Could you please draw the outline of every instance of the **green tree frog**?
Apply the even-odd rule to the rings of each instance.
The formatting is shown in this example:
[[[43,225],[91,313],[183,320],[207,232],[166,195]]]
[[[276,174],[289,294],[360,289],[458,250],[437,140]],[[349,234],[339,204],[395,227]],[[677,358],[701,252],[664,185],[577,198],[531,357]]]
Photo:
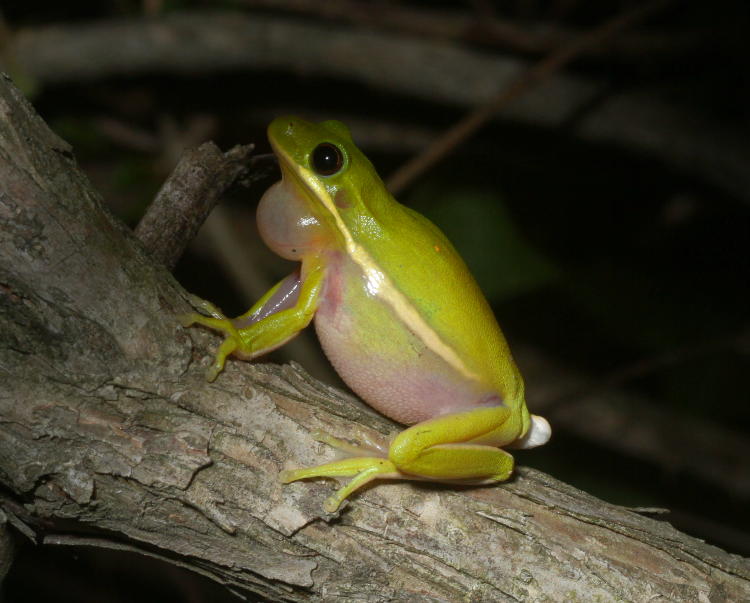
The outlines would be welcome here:
[[[513,458],[503,447],[529,448],[545,443],[551,435],[547,420],[529,413],[525,403],[523,381],[491,309],[464,262],[442,232],[426,218],[393,200],[370,162],[354,144],[346,126],[336,120],[313,124],[295,117],[280,117],[272,122],[267,131],[283,177],[262,196],[257,212],[259,232],[266,244],[282,257],[302,262],[297,271],[274,286],[247,313],[230,320],[206,301],[201,304],[211,317],[195,313],[182,317],[184,326],[198,323],[226,334],[206,378],[215,380],[229,354],[249,360],[279,347],[313,321],[324,351],[343,380],[373,408],[408,427],[384,447],[358,447],[324,434],[319,439],[349,452],[350,457],[316,467],[282,471],[279,478],[285,483],[313,477],[352,477],[350,481],[324,502],[325,511],[334,512],[351,493],[372,480],[408,479],[467,484],[484,484],[506,480],[513,470]]]

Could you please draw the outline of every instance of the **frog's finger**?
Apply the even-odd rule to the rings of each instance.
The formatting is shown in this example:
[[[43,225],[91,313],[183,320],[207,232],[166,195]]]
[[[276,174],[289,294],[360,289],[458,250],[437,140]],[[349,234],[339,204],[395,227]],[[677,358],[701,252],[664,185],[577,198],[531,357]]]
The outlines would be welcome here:
[[[238,345],[237,339],[231,335],[224,341],[217,351],[212,365],[207,369],[206,376],[206,381],[213,382],[221,371],[223,370],[227,356],[229,355],[237,349]]]

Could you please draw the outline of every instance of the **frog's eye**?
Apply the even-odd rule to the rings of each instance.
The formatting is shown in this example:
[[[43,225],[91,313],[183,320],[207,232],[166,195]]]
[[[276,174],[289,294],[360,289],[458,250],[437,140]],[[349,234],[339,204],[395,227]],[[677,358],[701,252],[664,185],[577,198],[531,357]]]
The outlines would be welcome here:
[[[313,151],[311,155],[311,160],[312,166],[317,174],[323,176],[330,176],[336,173],[342,168],[344,161],[344,157],[342,152],[338,147],[331,143],[326,142],[318,145]]]

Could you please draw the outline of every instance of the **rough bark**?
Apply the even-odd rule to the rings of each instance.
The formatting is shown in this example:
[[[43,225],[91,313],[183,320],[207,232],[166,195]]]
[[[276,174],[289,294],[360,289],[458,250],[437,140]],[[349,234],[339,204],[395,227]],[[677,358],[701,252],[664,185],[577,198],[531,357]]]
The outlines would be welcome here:
[[[272,600],[460,601],[575,600],[627,600],[718,601],[747,599],[750,595],[750,562],[678,532],[669,525],[598,500],[536,471],[520,467],[514,480],[498,487],[463,489],[400,483],[379,485],[361,493],[336,517],[321,517],[321,504],[332,484],[320,481],[281,486],[276,479],[278,469],[329,460],[334,452],[310,439],[312,428],[350,436],[391,433],[398,428],[346,396],[310,379],[300,367],[232,363],[213,385],[203,381],[204,365],[216,338],[200,329],[182,330],[174,316],[187,309],[184,292],[165,269],[154,263],[132,234],[109,215],[76,165],[67,144],[52,134],[6,78],[0,82],[0,508],[16,531],[47,545],[78,544],[138,551],[186,566],[222,582],[258,592]]]
[[[240,70],[273,70],[339,78],[371,86],[375,89],[459,107],[477,107],[492,99],[529,66],[527,61],[510,56],[490,54],[446,42],[353,27],[238,13],[198,13],[180,12],[149,20],[139,19],[97,22],[75,25],[57,25],[20,30],[12,38],[5,52],[7,67],[32,86],[86,81],[99,78],[160,73],[196,75]],[[690,103],[696,89],[677,89],[657,83],[635,89],[613,90],[610,82],[569,74],[558,74],[501,111],[498,117],[544,127],[566,127],[569,132],[592,141],[621,145],[655,157],[667,164],[697,175],[719,188],[750,203],[750,151],[746,129],[700,114]]]

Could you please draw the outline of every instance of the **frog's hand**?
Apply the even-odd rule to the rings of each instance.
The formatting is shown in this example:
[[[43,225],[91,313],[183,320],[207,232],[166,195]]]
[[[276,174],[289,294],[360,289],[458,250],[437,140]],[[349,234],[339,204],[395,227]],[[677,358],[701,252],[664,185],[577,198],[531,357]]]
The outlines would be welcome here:
[[[417,424],[400,433],[391,444],[387,458],[371,457],[354,457],[311,468],[283,471],[279,478],[284,483],[314,477],[354,477],[350,482],[325,501],[324,509],[333,513],[350,494],[367,483],[376,479],[405,479],[466,484],[483,484],[507,480],[513,470],[513,457],[505,451],[487,443],[502,443],[516,439],[519,428],[512,416],[510,409],[504,406],[476,408],[472,410],[443,416]],[[335,446],[335,437],[327,441]]]
[[[227,338],[218,349],[213,363],[207,373],[207,379],[212,382],[223,368],[227,355],[234,354],[244,359],[249,360],[266,353],[280,346],[292,338],[310,323],[318,305],[320,292],[324,278],[324,268],[314,259],[305,268],[305,279],[301,280],[298,270],[275,285],[243,315],[231,320],[222,315],[209,317],[194,313],[181,318],[182,325],[199,324],[224,332]]]

